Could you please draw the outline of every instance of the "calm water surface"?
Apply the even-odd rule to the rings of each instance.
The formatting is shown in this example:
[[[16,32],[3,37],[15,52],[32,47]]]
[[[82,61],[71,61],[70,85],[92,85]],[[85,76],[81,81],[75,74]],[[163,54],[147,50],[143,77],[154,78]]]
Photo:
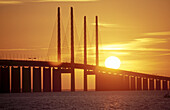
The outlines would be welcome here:
[[[93,110],[95,109],[100,110],[104,109],[108,110],[112,109],[129,110],[148,110],[146,109],[153,110],[170,110],[170,98],[163,98],[164,94],[168,93],[166,92],[168,91],[114,91],[112,92],[59,92],[39,93],[16,93],[4,94],[0,94],[0,109],[26,109],[30,110],[39,109],[39,110],[44,109],[55,109],[64,110],[66,109],[71,110],[69,109],[77,110],[75,109],[82,110]]]

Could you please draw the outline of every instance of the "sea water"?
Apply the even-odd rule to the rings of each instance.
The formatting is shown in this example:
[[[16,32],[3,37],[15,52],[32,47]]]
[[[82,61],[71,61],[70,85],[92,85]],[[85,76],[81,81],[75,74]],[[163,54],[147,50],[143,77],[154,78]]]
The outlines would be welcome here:
[[[170,98],[164,98],[164,95],[168,92],[166,91],[118,91],[102,92],[98,92],[92,91],[90,92],[56,92],[26,93],[18,93],[0,94],[0,109],[20,109],[35,110],[40,109],[38,110],[45,109],[72,110],[96,110],[94,109],[101,110],[108,110],[112,109],[125,110],[170,110]]]

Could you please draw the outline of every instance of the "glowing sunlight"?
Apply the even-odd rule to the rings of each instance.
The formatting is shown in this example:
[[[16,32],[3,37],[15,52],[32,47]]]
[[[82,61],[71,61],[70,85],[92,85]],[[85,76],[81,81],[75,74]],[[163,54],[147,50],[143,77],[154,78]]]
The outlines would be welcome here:
[[[105,66],[108,68],[118,69],[119,68],[121,63],[120,59],[114,56],[112,56],[108,57],[105,61]]]

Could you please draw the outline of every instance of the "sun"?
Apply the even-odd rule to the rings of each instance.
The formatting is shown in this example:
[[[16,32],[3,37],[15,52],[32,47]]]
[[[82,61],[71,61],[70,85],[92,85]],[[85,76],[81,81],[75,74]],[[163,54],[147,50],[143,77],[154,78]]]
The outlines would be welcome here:
[[[108,68],[118,69],[119,68],[121,63],[120,59],[114,56],[112,56],[108,57],[105,61],[105,66]]]

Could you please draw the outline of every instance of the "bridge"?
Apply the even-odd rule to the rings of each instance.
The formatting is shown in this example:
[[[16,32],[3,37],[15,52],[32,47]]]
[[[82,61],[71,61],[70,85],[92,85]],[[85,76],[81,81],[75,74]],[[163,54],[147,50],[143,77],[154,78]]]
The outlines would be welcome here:
[[[58,56],[58,62],[46,61],[41,61],[19,60],[0,60],[0,93],[8,93],[31,92],[31,84],[33,81],[33,92],[51,92],[53,87],[53,92],[58,92],[62,91],[61,86],[61,73],[71,73],[71,91],[75,91],[75,69],[80,69],[84,70],[84,91],[87,91],[87,75],[95,75],[96,79],[96,91],[104,91],[127,90],[166,90],[170,89],[170,77],[161,76],[148,74],[122,70],[118,69],[113,69],[99,66],[99,62],[98,41],[98,16],[95,17],[96,25],[96,66],[87,64],[87,56],[86,33],[86,16],[84,16],[84,64],[74,63],[74,38],[73,13],[73,9],[71,6],[71,63],[61,62],[61,41],[60,12],[60,8],[58,8],[58,46],[57,50]],[[31,77],[31,73],[34,75]],[[21,83],[22,85],[22,91],[21,88]],[[43,87],[40,86],[43,85]]]

